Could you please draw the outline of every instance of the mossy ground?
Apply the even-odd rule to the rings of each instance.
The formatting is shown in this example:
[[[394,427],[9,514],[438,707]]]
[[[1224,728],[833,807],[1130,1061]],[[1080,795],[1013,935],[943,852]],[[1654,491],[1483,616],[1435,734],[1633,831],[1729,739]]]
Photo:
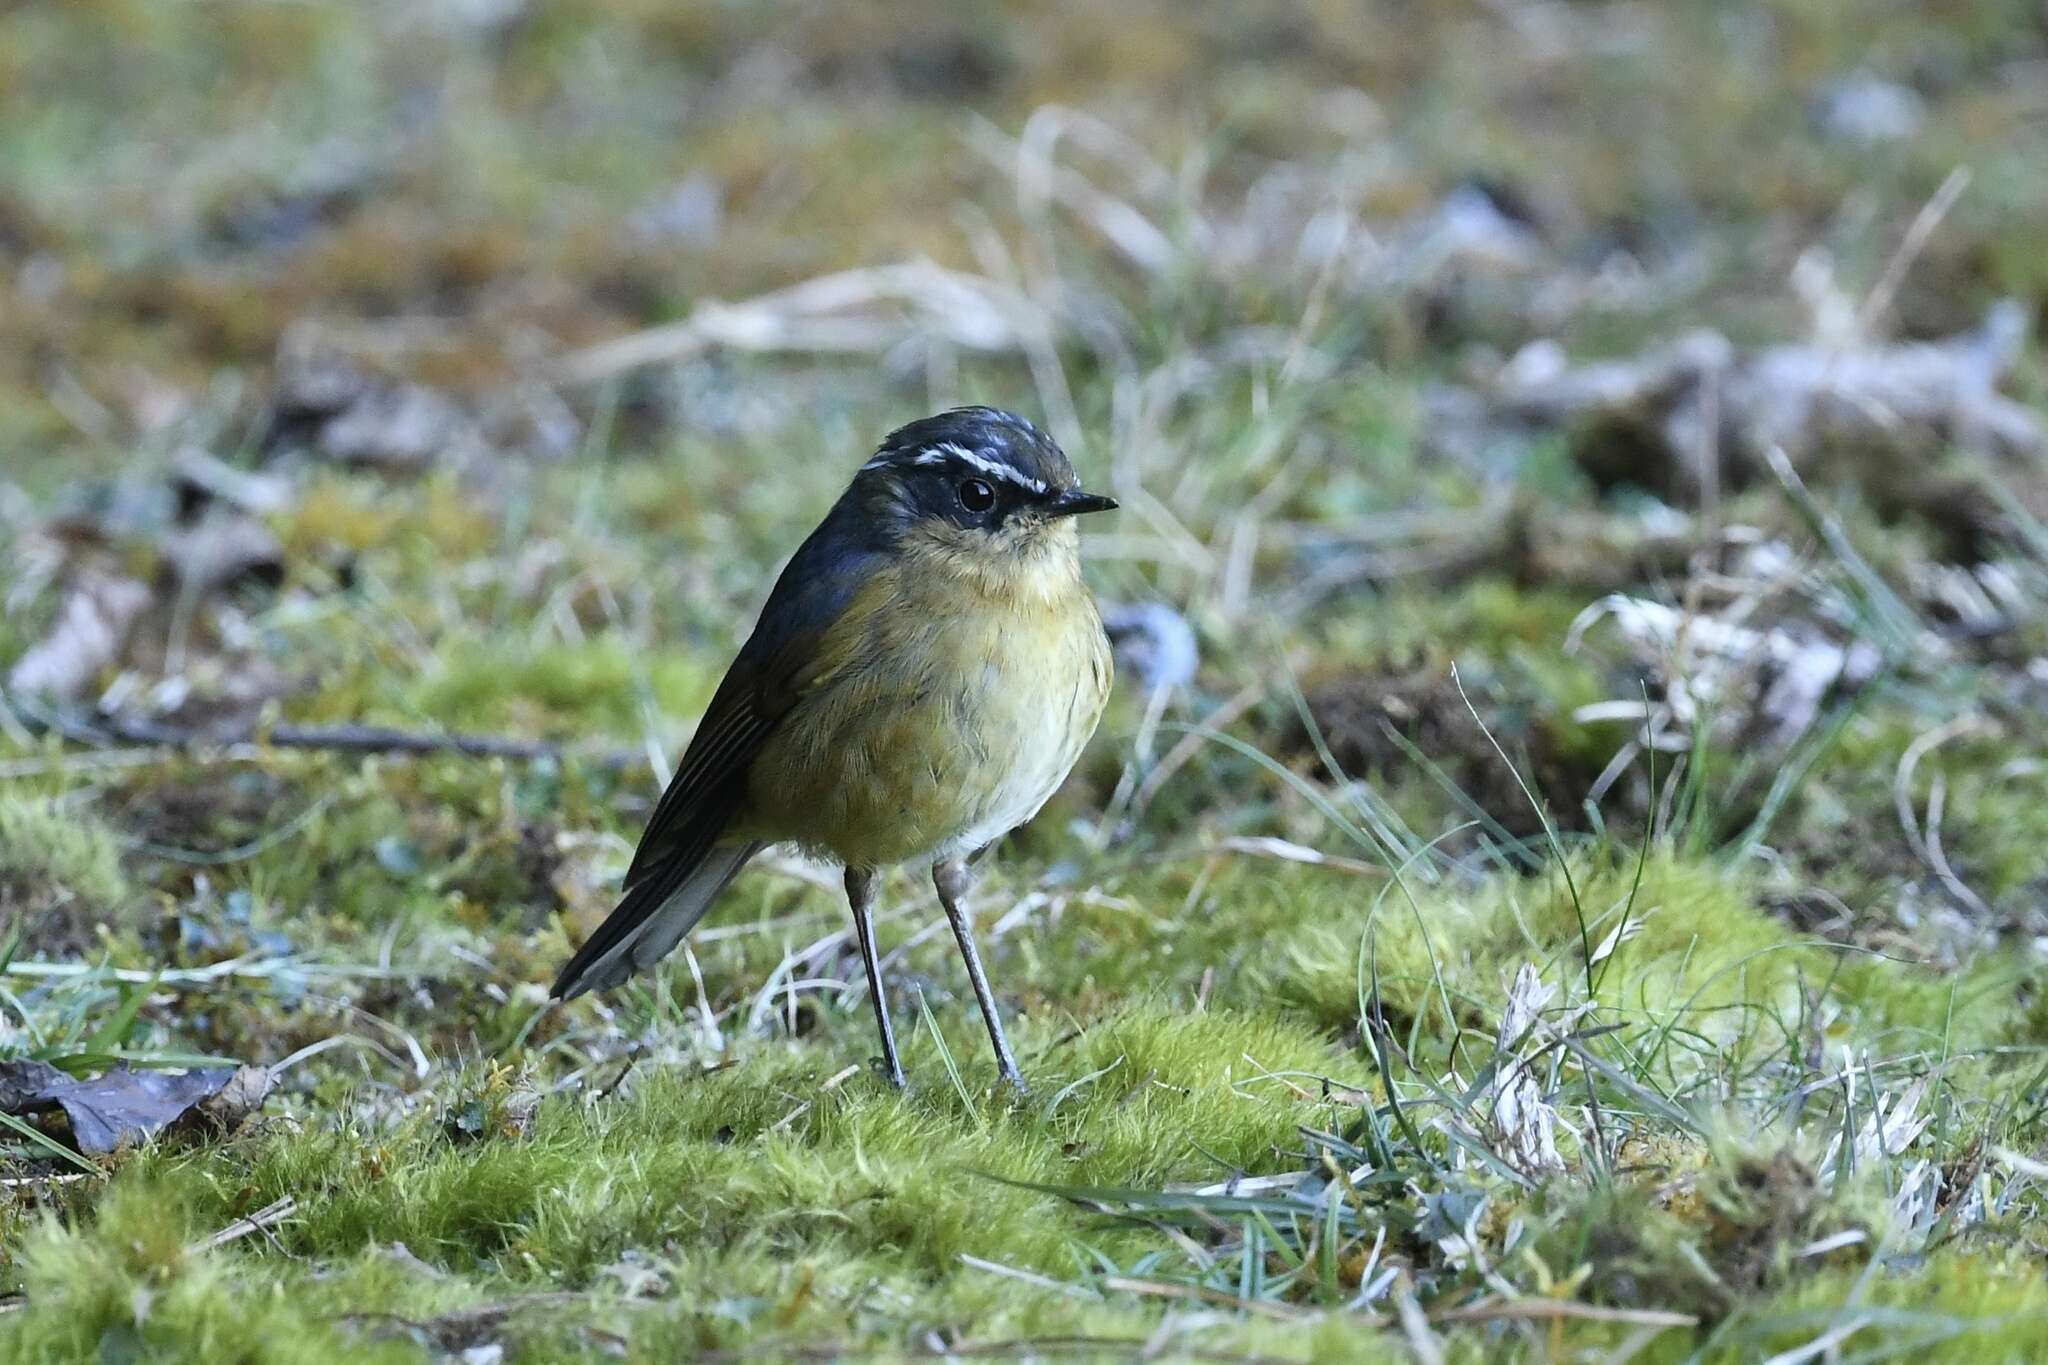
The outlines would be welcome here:
[[[1582,609],[1608,591],[1674,596],[1686,574],[1641,548],[1641,488],[1601,489],[1560,438],[1506,474],[1431,446],[1429,395],[1477,354],[1553,334],[1575,355],[1622,354],[1703,321],[1744,342],[1802,335],[1786,274],[1812,245],[1858,290],[1878,280],[1911,217],[1959,161],[1975,178],[1896,293],[1899,332],[1957,331],[2009,293],[2048,318],[2038,6],[1648,5],[1610,31],[1584,7],[1019,4],[970,10],[689,4],[159,6],[97,0],[0,9],[0,312],[0,664],[49,630],[71,551],[155,581],[148,497],[188,445],[287,476],[291,497],[262,516],[282,549],[282,582],[232,587],[200,618],[146,616],[121,697],[148,697],[182,656],[190,715],[493,733],[555,744],[531,761],[247,748],[205,756],[63,743],[0,712],[0,1057],[285,1064],[265,1115],[225,1141],[160,1144],[79,1172],[6,1132],[0,1152],[0,1356],[25,1360],[567,1359],[978,1354],[1314,1359],[1758,1359],[1832,1337],[1845,1358],[2027,1359],[2048,1349],[2041,1166],[2048,1139],[2048,1006],[2037,983],[2048,857],[2040,546],[2000,542],[2006,622],[1887,667],[1786,752],[1714,731],[1582,800],[1631,729],[1584,708],[1648,695],[1645,666],[1604,636],[1565,649]],[[671,759],[779,564],[882,431],[940,401],[1047,408],[1044,375],[964,348],[798,359],[719,354],[567,395],[568,447],[508,435],[482,468],[392,474],[278,453],[263,399],[285,330],[309,319],[356,340],[365,363],[482,409],[544,354],[821,274],[912,254],[967,270],[1053,259],[1094,330],[1062,352],[1089,472],[1146,494],[1087,544],[1101,595],[1174,602],[1201,639],[1201,673],[1155,714],[1127,675],[1095,744],[1060,797],[984,866],[973,904],[1033,1094],[1000,1092],[959,963],[922,876],[891,877],[880,922],[912,1091],[881,1085],[858,961],[832,875],[773,858],[739,881],[678,956],[606,1000],[548,1007],[543,983],[603,914]],[[1394,223],[1474,184],[1535,226],[1587,298],[1538,325],[1526,297],[1482,271],[1392,290],[1339,281],[1231,244],[1292,183],[1275,166],[1346,185],[1347,210]],[[1165,167],[1169,265],[1154,269],[1030,217],[975,118],[1011,137],[1048,104],[1099,113]],[[1818,490],[1858,558],[1822,547],[1776,486],[1731,488],[1721,517],[1794,544],[1840,630],[1858,630],[1872,572],[1902,596],[1939,554],[1939,519],[1835,471]],[[1524,963],[1581,1031],[1539,1053],[1566,1173],[1505,1172],[1475,1104]],[[1814,102],[1830,80],[1863,70],[1910,84],[1925,105],[1919,134],[1877,150],[1824,137]],[[1187,1189],[1325,1168],[1343,1149],[1369,1152],[1380,1179],[1306,1218]],[[287,1197],[291,1217],[209,1249],[206,1238]],[[1881,1119],[1908,1096],[1927,1125],[1893,1147]],[[1655,267],[1646,293],[1594,269],[1619,256]],[[2041,410],[2033,351],[2012,389]],[[80,552],[56,516],[98,526]]]

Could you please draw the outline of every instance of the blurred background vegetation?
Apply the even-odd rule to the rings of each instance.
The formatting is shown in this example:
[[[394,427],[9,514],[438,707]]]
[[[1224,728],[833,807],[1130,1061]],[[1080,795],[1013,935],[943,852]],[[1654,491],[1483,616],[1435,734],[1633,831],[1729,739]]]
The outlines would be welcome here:
[[[2044,1330],[2041,1211],[2048,1109],[2038,948],[2048,921],[2048,14],[2038,0],[763,3],[0,0],[0,1068],[0,1340],[17,1359],[675,1358],[679,1351],[1301,1356],[2024,1356]],[[898,1099],[867,1075],[866,1002],[829,873],[786,859],[740,881],[685,955],[613,1000],[544,1008],[544,981],[602,915],[662,777],[782,560],[892,425],[967,400],[1039,419],[1126,509],[1084,542],[1121,651],[1113,712],[1065,793],[988,865],[978,908],[1037,1098],[1002,1103],[927,890],[896,878],[885,923],[920,1089]],[[130,1138],[96,1151],[86,1113],[132,1117]]]

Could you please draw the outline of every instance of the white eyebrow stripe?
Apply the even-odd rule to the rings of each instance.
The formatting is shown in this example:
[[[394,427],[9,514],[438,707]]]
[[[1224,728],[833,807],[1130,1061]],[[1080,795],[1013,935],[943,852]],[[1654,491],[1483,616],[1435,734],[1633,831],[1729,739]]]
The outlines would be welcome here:
[[[1049,490],[1042,481],[1023,474],[1010,466],[986,458],[978,453],[953,443],[939,443],[920,454],[913,463],[920,465],[939,463],[950,457],[956,459],[985,474],[1006,481],[1042,495]]]
[[[940,464],[950,459],[959,461],[985,474],[1042,495],[1049,491],[1048,485],[1009,466],[990,459],[955,443],[945,442],[920,451],[909,463],[919,466]],[[893,450],[878,454],[862,465],[858,472],[864,473],[896,465],[902,462],[904,451]]]

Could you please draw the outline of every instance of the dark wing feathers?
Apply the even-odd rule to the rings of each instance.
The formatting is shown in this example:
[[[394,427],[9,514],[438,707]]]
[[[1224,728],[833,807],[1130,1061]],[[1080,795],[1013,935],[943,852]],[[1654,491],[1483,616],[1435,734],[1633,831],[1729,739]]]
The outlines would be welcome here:
[[[624,882],[629,889],[648,877],[654,868],[688,844],[690,828],[701,818],[715,818],[721,828],[744,795],[745,776],[761,744],[818,675],[820,641],[875,569],[879,549],[858,531],[861,518],[844,498],[793,556],[779,577],[752,634],[730,666],[649,823]]]
[[[844,496],[785,566],[751,636],[728,670],[649,822],[626,875],[621,903],[563,969],[552,992],[563,997],[611,985],[668,950],[751,853],[755,846],[725,848],[727,827],[745,799],[748,772],[765,739],[821,673],[821,641],[880,563],[881,550],[850,497]],[[658,932],[667,921],[648,923],[674,901],[688,903],[674,933]]]
[[[779,717],[762,715],[744,687],[734,687],[735,672],[727,676],[649,821],[623,883],[628,891],[646,881],[654,870],[677,853],[691,826],[709,814],[721,828],[743,791],[746,764]]]
[[[671,900],[686,889],[695,874],[715,848],[717,828],[701,825],[689,845],[676,849],[677,855],[656,867],[636,885],[629,886],[618,906],[561,969],[550,991],[556,998],[571,999],[591,989],[606,989],[623,981],[636,967],[646,965],[635,950],[639,939],[659,923],[658,917]],[[716,886],[708,888],[690,921],[701,915],[709,900],[738,869],[737,864],[722,870]],[[741,862],[755,850],[748,848],[742,853]]]

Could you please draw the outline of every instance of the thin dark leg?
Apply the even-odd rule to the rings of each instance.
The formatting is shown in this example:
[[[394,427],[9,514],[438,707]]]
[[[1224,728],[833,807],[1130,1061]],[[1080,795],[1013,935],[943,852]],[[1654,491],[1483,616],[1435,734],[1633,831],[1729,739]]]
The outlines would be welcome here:
[[[1026,1093],[1028,1089],[1007,1040],[973,936],[971,923],[960,903],[972,879],[963,861],[956,859],[933,866],[935,887],[954,932],[997,1058],[1001,1077],[1019,1093]]]
[[[899,1090],[906,1088],[907,1083],[897,1050],[892,1023],[883,987],[875,944],[872,915],[875,893],[875,873],[848,867],[845,874],[845,887],[852,912],[881,1043],[884,1063],[890,1083]]]

